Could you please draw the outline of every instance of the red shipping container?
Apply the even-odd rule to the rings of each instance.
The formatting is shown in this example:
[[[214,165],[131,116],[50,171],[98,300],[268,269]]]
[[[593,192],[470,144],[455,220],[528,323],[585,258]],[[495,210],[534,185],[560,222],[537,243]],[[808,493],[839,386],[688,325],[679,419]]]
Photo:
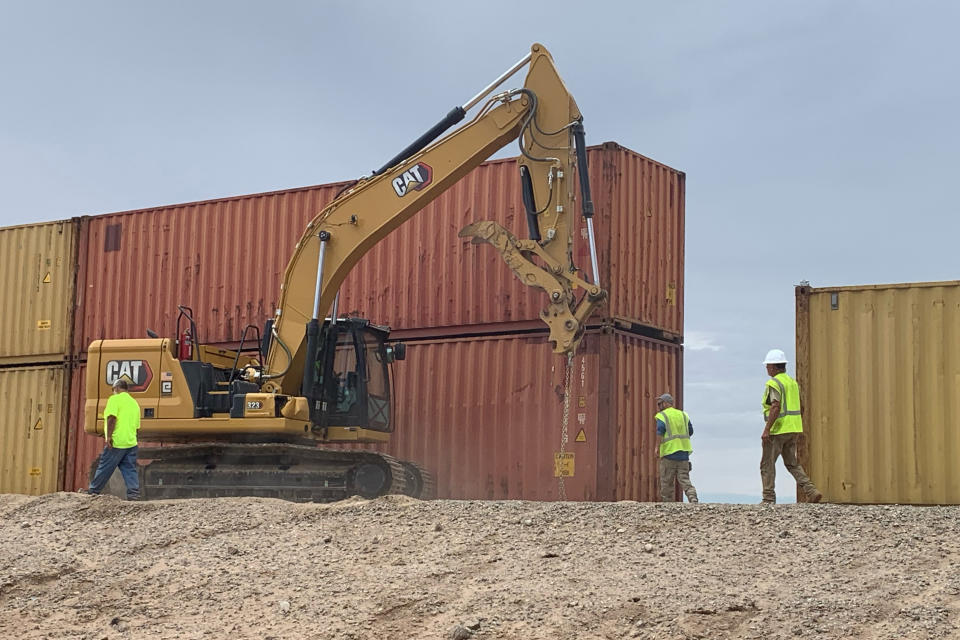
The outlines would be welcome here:
[[[434,474],[439,498],[553,500],[560,499],[560,480],[555,474],[556,456],[561,450],[565,357],[554,355],[543,333],[409,342],[407,360],[397,364],[398,427],[389,444],[378,448],[399,458],[418,462]],[[655,398],[663,392],[671,392],[682,402],[682,347],[610,329],[589,331],[576,355],[573,367],[565,452],[572,453],[572,475],[562,481],[567,500],[623,500],[654,501],[658,500],[657,467],[658,439],[654,430]]]
[[[174,335],[178,303],[193,307],[203,342],[226,343],[237,341],[246,324],[260,325],[274,313],[283,272],[305,225],[335,196],[344,183],[312,187],[84,218],[81,232],[74,353],[83,353],[94,339],[143,337],[148,326],[162,335]],[[521,284],[492,247],[472,245],[456,233],[469,222],[493,218],[520,236],[527,236],[516,164],[511,158],[482,164],[369,252],[346,280],[341,294],[341,313],[353,312],[397,329],[456,329],[455,333],[514,330],[522,326],[539,328],[539,312],[547,304],[543,295]],[[614,319],[661,329],[671,338],[680,339],[683,325],[684,174],[609,142],[588,152],[594,200],[602,285],[610,291],[610,302],[599,309],[595,320]],[[574,243],[577,265],[590,271],[585,224]]]
[[[86,488],[89,483],[89,471],[93,462],[104,448],[104,438],[84,433],[84,406],[86,395],[86,363],[74,362],[71,369],[70,400],[67,434],[66,451],[63,474],[65,491],[75,491],[80,488]]]
[[[555,475],[555,457],[561,448],[565,358],[553,354],[544,333],[418,341],[408,343],[407,360],[395,364],[395,431],[389,444],[377,447],[401,459],[416,461],[435,474],[439,498],[557,500],[560,496],[560,480]],[[657,500],[657,439],[654,428],[655,398],[662,392],[672,392],[682,407],[682,347],[611,329],[590,330],[574,360],[565,452],[572,453],[572,476],[562,480],[568,500]],[[75,370],[66,475],[69,490],[86,485],[90,466],[102,447],[101,439],[83,433],[83,395],[85,366]]]
[[[144,338],[148,327],[170,337],[175,333],[178,303],[189,306],[195,311],[200,338],[206,342],[238,341],[245,325],[252,323],[262,327],[264,320],[273,315],[283,272],[307,221],[329,203],[342,187],[342,183],[84,218],[81,225],[73,353],[83,354],[96,338]]]

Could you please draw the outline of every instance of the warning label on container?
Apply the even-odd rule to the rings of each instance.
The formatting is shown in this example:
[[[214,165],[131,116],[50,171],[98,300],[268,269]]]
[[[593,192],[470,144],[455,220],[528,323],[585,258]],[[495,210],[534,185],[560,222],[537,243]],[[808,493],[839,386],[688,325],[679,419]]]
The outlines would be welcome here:
[[[555,453],[554,465],[555,477],[573,477],[575,469],[575,461],[574,453],[570,452],[558,453]]]
[[[35,477],[39,477],[42,473],[42,472],[41,468],[35,467],[34,468],[30,468],[29,472],[28,472],[30,476]]]
[[[580,429],[575,439],[576,442],[586,442],[586,437],[584,429]]]
[[[43,428],[42,418],[38,418],[34,426],[33,427],[34,430],[42,430]]]
[[[51,327],[51,320],[37,320],[37,330],[49,330]]]
[[[52,282],[51,275],[50,271],[49,273],[48,271],[42,281],[43,283],[48,284]]]

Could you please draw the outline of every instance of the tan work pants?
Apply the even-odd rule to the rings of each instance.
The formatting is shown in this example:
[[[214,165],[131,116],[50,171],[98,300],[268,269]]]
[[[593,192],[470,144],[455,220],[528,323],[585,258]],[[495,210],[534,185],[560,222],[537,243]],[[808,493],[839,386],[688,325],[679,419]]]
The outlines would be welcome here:
[[[785,467],[792,474],[803,493],[809,498],[819,493],[797,460],[796,450],[799,433],[774,434],[762,444],[762,455],[760,467],[763,491],[762,496],[764,502],[776,502],[775,486],[776,466],[777,458],[782,456]]]
[[[675,483],[679,483],[682,490],[686,495],[689,502],[694,503],[698,502],[696,490],[690,479],[691,462],[687,461],[677,461],[664,458],[660,458],[659,463],[660,484],[661,502],[675,502]]]

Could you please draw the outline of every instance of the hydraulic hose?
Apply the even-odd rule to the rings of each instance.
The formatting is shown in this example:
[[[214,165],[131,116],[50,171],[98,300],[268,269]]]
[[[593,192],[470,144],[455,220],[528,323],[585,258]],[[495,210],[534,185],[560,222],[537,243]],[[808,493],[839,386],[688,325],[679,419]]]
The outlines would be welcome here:
[[[287,362],[286,366],[282,372],[275,374],[266,374],[262,376],[262,380],[268,380],[283,377],[289,370],[293,360],[292,355],[288,347],[280,337],[276,330],[275,326],[271,326],[271,332],[273,337],[281,347],[287,357]]]

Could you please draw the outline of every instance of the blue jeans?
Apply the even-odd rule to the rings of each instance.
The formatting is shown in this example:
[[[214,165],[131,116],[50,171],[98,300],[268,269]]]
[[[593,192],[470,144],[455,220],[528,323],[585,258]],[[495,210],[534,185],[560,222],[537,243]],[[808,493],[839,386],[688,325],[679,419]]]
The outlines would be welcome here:
[[[138,446],[128,448],[109,448],[105,447],[100,456],[98,466],[88,490],[89,494],[97,495],[101,493],[114,471],[118,466],[125,483],[128,500],[139,500],[139,481],[136,461]]]

